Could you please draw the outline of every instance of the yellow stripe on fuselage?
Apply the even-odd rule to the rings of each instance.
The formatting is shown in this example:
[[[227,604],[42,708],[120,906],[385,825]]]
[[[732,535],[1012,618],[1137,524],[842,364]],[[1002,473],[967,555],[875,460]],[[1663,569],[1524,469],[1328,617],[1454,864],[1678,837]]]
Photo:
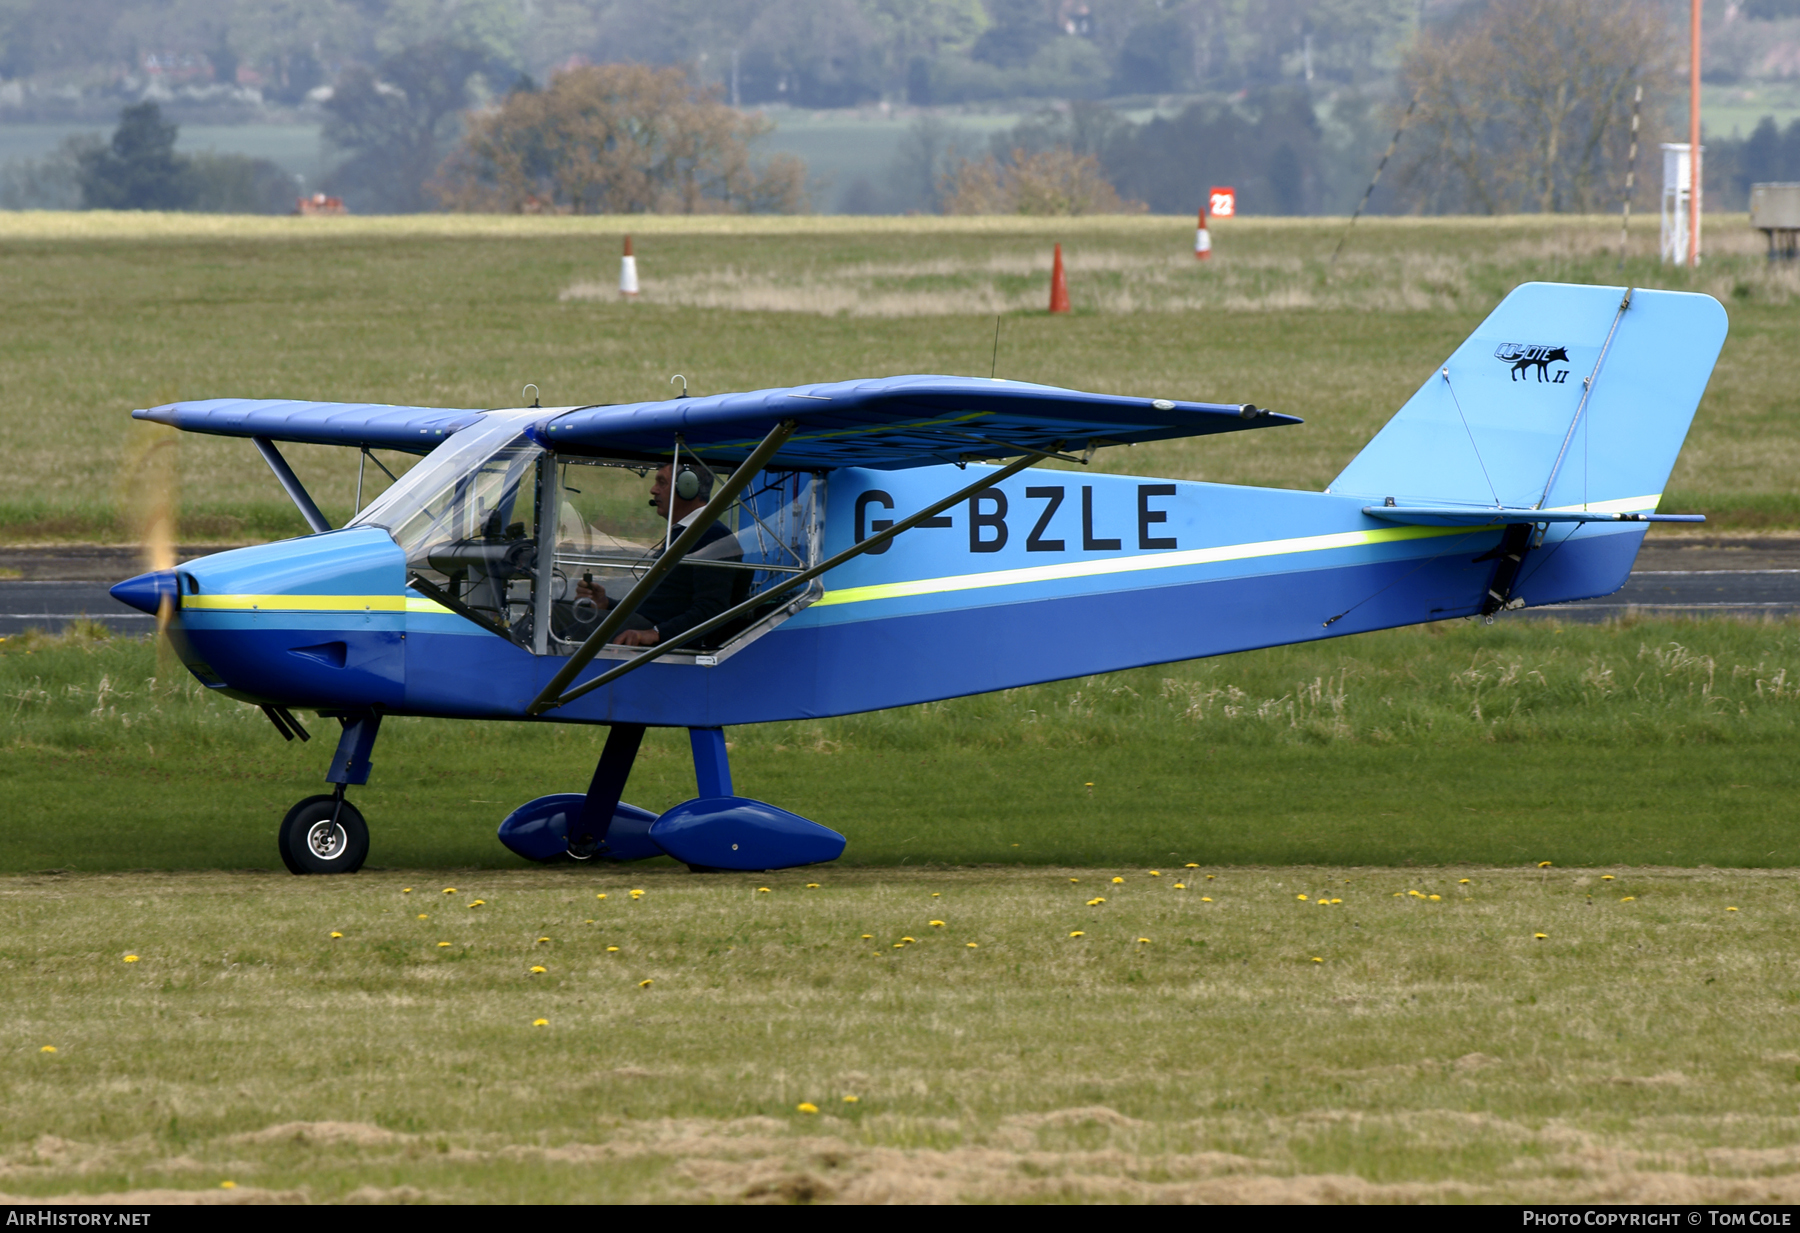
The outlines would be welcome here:
[[[394,595],[276,595],[254,594],[202,594],[181,596],[181,607],[187,610],[316,612],[448,613],[449,609],[429,599]]]
[[[813,606],[826,606],[1087,577],[1092,577],[1363,546],[1475,533],[1489,528],[1478,526],[1446,527],[1406,525],[1373,530],[1302,537],[1057,564],[846,588],[825,593]],[[1656,509],[1660,495],[1556,508],[1555,512],[1625,513]]]

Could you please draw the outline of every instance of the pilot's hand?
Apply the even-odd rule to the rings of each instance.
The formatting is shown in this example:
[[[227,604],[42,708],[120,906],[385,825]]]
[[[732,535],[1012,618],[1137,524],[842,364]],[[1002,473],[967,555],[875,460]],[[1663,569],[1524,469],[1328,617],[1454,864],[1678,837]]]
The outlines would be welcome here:
[[[604,587],[583,580],[577,583],[575,590],[576,599],[587,599],[594,603],[600,610],[604,611],[612,606],[612,602],[607,595]]]
[[[614,642],[619,645],[648,647],[656,645],[660,640],[660,634],[654,628],[625,630],[615,636]]]

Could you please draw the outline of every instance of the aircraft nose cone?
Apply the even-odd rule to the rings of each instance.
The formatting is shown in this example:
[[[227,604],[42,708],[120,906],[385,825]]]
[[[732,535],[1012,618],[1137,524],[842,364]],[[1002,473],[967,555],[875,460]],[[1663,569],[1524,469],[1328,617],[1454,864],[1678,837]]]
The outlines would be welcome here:
[[[175,570],[162,570],[146,573],[119,583],[109,589],[113,598],[126,605],[153,615],[159,612],[162,601],[166,596],[174,605],[178,592]]]

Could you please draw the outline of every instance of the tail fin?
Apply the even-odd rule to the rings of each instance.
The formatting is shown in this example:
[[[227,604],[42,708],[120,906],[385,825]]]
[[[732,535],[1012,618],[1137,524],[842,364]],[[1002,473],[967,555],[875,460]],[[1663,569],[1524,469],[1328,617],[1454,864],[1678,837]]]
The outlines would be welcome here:
[[[1514,290],[1338,476],[1326,491],[1409,504],[1591,509],[1598,513],[1654,511],[1722,346],[1728,324],[1721,304],[1707,295],[1611,287],[1531,283]]]

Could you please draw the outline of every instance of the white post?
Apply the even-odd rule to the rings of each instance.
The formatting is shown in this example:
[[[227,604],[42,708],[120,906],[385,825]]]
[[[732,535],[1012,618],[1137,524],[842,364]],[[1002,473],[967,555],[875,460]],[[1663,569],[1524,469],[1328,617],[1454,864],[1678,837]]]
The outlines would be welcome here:
[[[1693,226],[1698,240],[1699,216],[1693,198],[1693,164],[1688,143],[1662,143],[1663,159],[1663,181],[1661,207],[1661,231],[1660,258],[1665,263],[1687,264],[1690,252],[1689,227]]]

